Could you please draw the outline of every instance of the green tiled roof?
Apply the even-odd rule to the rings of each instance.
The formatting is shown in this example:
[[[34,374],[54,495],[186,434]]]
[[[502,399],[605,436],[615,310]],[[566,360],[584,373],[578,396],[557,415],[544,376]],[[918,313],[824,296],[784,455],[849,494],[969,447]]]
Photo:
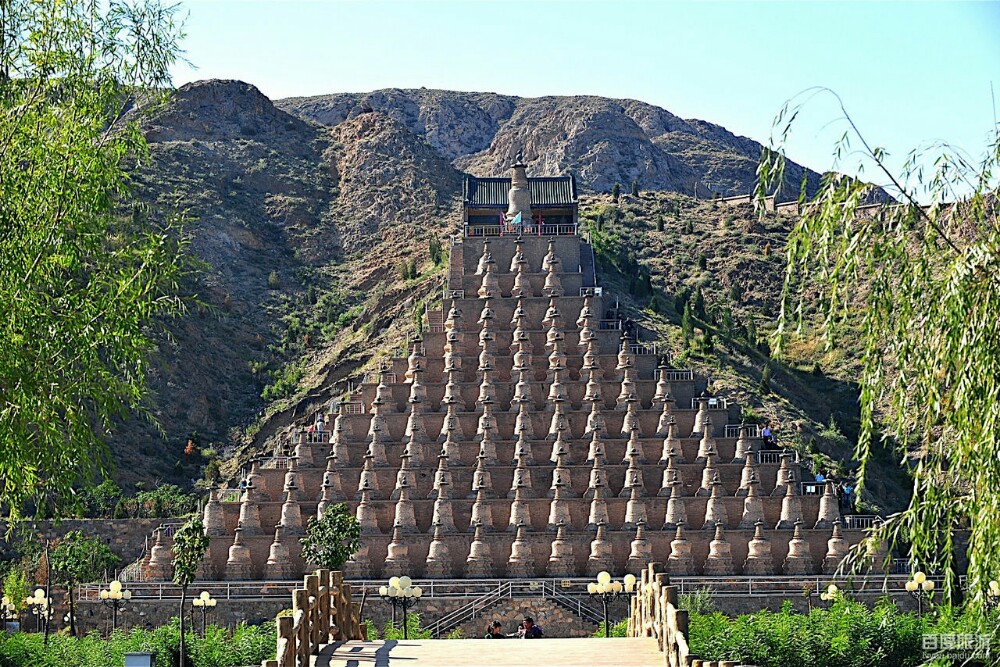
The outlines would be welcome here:
[[[576,184],[574,176],[563,176],[559,177],[534,177],[528,179],[531,195],[531,203],[533,207],[574,206],[577,200]],[[466,175],[464,187],[464,200],[466,206],[479,207],[506,208],[508,204],[508,195],[511,185],[511,179],[498,177],[482,178]]]

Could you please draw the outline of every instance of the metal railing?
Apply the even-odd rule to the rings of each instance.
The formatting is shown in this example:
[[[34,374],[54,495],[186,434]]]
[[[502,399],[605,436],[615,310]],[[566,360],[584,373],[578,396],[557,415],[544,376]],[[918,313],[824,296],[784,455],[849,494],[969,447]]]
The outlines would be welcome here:
[[[727,424],[725,428],[725,438],[738,438],[741,427],[745,426],[748,430],[748,437],[753,438],[760,438],[760,426],[756,424],[748,424],[744,425],[740,424]]]
[[[444,297],[446,300],[455,299],[465,299],[465,293],[464,289],[451,289],[453,290],[446,289],[444,292]]]
[[[651,343],[631,342],[629,345],[630,352],[637,355],[658,355],[658,349],[656,343]]]
[[[580,591],[586,595],[586,580],[580,585],[574,585],[571,580],[554,581],[550,580],[499,580],[496,587],[474,598],[461,607],[443,616],[425,627],[436,639],[466,621],[475,618],[477,614],[504,599],[531,597],[543,597],[553,601],[571,612],[592,623],[597,624],[603,620],[603,616],[598,610],[583,602]],[[566,590],[577,590],[576,594],[567,593]]]
[[[527,223],[517,226],[511,224],[481,225],[464,225],[464,237],[495,237],[507,235],[513,236],[522,235],[549,236],[569,236],[578,234],[578,224],[548,224]]]
[[[622,330],[622,321],[617,319],[602,319],[598,321],[598,328],[601,330]]]
[[[822,495],[825,487],[825,482],[814,482],[816,481],[808,482],[800,482],[800,494],[805,496],[816,495]]]
[[[780,464],[782,455],[786,453],[784,450],[769,450],[765,451],[758,451],[757,456],[758,464]]]
[[[707,406],[709,410],[717,410],[728,409],[728,404],[727,399],[718,397],[712,397],[707,399],[709,404]],[[698,403],[699,399],[696,397],[691,399],[691,409],[697,410],[699,408]]]
[[[601,296],[603,293],[603,287],[580,287],[580,297],[591,296]]]
[[[693,370],[683,369],[665,369],[664,374],[665,380],[669,382],[682,381],[690,381],[694,379]]]
[[[392,371],[366,371],[362,377],[362,384],[379,384],[379,374],[384,377],[386,384],[393,384],[397,382],[397,374]]]
[[[883,518],[877,515],[847,515],[844,518],[846,528],[850,529],[863,530],[872,528],[882,524]]]
[[[854,596],[878,596],[893,592],[904,592],[908,576],[872,574],[868,576],[849,577],[834,575],[807,577],[754,577],[732,578],[690,577],[670,577],[671,584],[679,587],[679,594],[686,594],[707,591],[714,596],[753,596],[784,595],[801,597],[808,586],[815,594],[824,591],[832,583],[837,583],[838,587]],[[941,583],[943,577],[929,577]]]
[[[276,455],[261,463],[261,468],[268,469],[287,469],[290,463],[291,457],[279,455]]]
[[[224,489],[218,493],[218,498],[219,502],[238,503],[241,501],[242,490],[238,489]]]
[[[344,414],[352,415],[359,415],[365,413],[364,405],[362,401],[351,401],[343,404]]]

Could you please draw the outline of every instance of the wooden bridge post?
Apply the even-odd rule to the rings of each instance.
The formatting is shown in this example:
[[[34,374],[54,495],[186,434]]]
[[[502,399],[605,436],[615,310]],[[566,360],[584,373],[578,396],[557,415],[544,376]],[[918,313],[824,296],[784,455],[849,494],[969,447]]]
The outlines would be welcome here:
[[[294,620],[292,616],[282,616],[277,618],[277,639],[278,649],[274,666],[265,664],[265,667],[294,667],[296,651],[295,644],[295,636],[293,628]]]
[[[310,655],[314,653],[318,650],[320,644],[318,632],[320,626],[319,613],[321,605],[320,596],[320,577],[316,574],[305,575],[304,581],[306,590],[308,594],[307,608],[309,620],[306,630],[306,635],[308,638],[308,652]]]
[[[309,663],[309,656],[311,652],[309,627],[310,623],[309,596],[309,591],[304,588],[294,589],[293,596],[293,614],[298,622],[296,626],[294,651],[295,661],[294,665],[288,667],[307,667]]]
[[[330,571],[326,569],[320,569],[316,572],[319,582],[319,589],[316,636],[318,645],[322,645],[329,642],[329,638],[331,603],[332,592],[330,582]]]

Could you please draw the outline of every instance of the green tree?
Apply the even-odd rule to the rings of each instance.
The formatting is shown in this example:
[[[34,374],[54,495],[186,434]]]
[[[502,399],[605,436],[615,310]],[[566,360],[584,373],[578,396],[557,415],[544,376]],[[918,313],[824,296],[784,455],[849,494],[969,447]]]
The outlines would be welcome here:
[[[767,363],[764,368],[762,374],[758,387],[759,392],[763,395],[769,395],[771,392],[771,387],[772,371],[770,363]]]
[[[436,237],[431,237],[429,244],[429,252],[432,263],[436,266],[440,265],[443,259],[443,251],[441,241]]]
[[[631,183],[631,195],[637,197],[638,197],[640,193],[639,188],[639,183],[637,179],[633,179]]]
[[[681,323],[685,346],[693,339],[694,333],[694,323],[692,314],[690,301],[685,303]]]
[[[102,437],[122,415],[140,407],[146,394],[146,369],[154,341],[150,323],[183,307],[175,295],[186,266],[180,238],[171,228],[177,220],[154,216],[138,204],[130,188],[129,169],[145,158],[148,149],[138,124],[144,110],[154,108],[169,85],[169,69],[176,59],[181,28],[175,21],[178,8],[151,0],[94,2],[82,0],[8,0],[0,4],[0,210],[0,410],[0,507],[15,521],[31,501],[38,513],[53,514],[78,505],[72,490],[77,484],[90,484],[110,467],[110,453]],[[132,109],[138,96],[145,100],[141,110]]]
[[[65,586],[69,603],[70,623],[70,634],[75,637],[77,633],[76,628],[73,590],[76,584],[95,580],[116,566],[120,559],[111,549],[98,538],[91,536],[85,536],[79,531],[74,530],[67,533],[52,550],[50,556],[52,569],[55,580]]]
[[[613,186],[611,191],[611,195],[615,203],[619,202],[620,194],[620,184],[616,182]]]
[[[180,620],[180,667],[184,667],[186,658],[185,629],[186,596],[189,585],[193,582],[199,567],[209,546],[210,541],[205,532],[205,527],[201,517],[195,516],[190,519],[175,532],[173,550],[174,555],[173,562],[174,575],[173,582],[181,588],[179,616]]]
[[[22,566],[15,564],[7,573],[3,581],[3,595],[9,598],[18,613],[23,610],[25,606],[24,602],[31,594],[31,585]]]
[[[410,261],[409,266],[409,278],[416,278],[419,276],[417,260],[414,256]]]
[[[954,592],[958,579],[953,530],[971,525],[968,547],[968,589],[977,604],[1000,568],[1000,471],[995,446],[1000,440],[1000,381],[1000,222],[997,205],[997,176],[1000,171],[1000,127],[994,127],[981,159],[974,161],[945,145],[909,154],[900,170],[889,169],[884,151],[865,137],[841,105],[846,131],[834,150],[838,159],[792,229],[786,248],[788,267],[775,353],[781,355],[788,330],[801,324],[804,302],[817,298],[828,343],[844,327],[861,333],[861,427],[857,450],[861,465],[859,485],[863,488],[870,464],[877,451],[875,434],[880,431],[909,460],[914,492],[908,508],[887,520],[872,539],[908,546],[910,556],[923,566],[944,572],[946,592]],[[784,159],[780,148],[802,106],[795,99],[786,104],[776,120],[775,138],[762,155],[756,196],[758,207],[784,176]],[[858,208],[878,194],[868,184],[842,175],[839,156],[862,155],[868,173],[875,172],[895,198],[860,216]]]
[[[303,560],[326,569],[337,570],[356,552],[360,545],[360,525],[345,503],[340,503],[328,507],[321,518],[310,517],[305,536],[301,539]]]

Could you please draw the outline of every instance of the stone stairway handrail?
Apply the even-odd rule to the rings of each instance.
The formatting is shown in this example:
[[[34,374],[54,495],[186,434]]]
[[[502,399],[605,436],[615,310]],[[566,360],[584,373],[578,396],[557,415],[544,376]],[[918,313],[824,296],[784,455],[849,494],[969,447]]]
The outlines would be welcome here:
[[[598,624],[603,621],[603,614],[595,609],[584,603],[580,597],[567,594],[563,592],[553,583],[547,582],[544,584],[546,596],[565,607],[582,618],[596,624]]]
[[[474,616],[476,612],[506,597],[510,597],[512,582],[502,582],[495,590],[488,592],[474,599],[452,612],[443,616],[423,629],[430,630],[433,637],[439,638],[442,633],[449,631],[462,622]]]

